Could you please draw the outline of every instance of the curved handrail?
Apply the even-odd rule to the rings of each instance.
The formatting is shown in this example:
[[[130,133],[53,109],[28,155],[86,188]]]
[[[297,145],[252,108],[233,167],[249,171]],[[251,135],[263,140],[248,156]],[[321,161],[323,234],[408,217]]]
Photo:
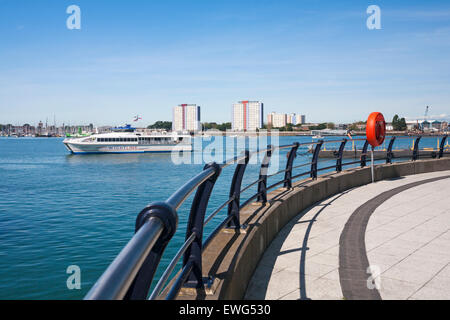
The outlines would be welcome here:
[[[204,170],[192,178],[181,187],[165,201],[177,210],[184,202],[197,188],[199,186],[215,174],[214,168],[209,168]]]

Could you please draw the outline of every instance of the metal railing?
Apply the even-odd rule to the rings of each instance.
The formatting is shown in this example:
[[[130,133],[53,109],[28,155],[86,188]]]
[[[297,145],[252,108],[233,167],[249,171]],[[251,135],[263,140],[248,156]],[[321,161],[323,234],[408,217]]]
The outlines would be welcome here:
[[[240,210],[254,200],[264,205],[268,200],[267,195],[269,191],[281,185],[287,189],[291,189],[295,179],[306,178],[316,180],[320,172],[334,170],[340,173],[346,166],[357,165],[364,168],[371,160],[367,158],[369,145],[365,139],[352,139],[353,142],[364,142],[356,161],[343,162],[345,148],[349,140],[345,139],[292,144],[280,146],[269,145],[266,149],[252,152],[248,151],[222,164],[211,163],[206,165],[203,170],[181,187],[165,201],[152,203],[140,212],[136,221],[135,234],[84,298],[89,300],[98,299],[158,299],[164,290],[166,300],[175,299],[183,286],[201,289],[205,287],[202,270],[202,252],[220,231],[225,228],[240,229]],[[384,161],[389,164],[396,160],[414,161],[424,157],[441,158],[450,152],[445,151],[447,136],[442,136],[438,150],[423,152],[419,147],[422,136],[393,137],[390,138],[385,157],[375,159],[374,161]],[[167,267],[149,296],[149,291],[156,271],[164,251],[177,229],[178,219],[177,210],[195,190],[195,195],[192,202],[186,230],[185,241]],[[223,169],[236,163],[228,199],[215,210],[205,220],[205,215],[213,188]],[[242,188],[243,177],[251,157],[264,152],[264,157],[261,162],[258,179]],[[285,168],[273,174],[267,175],[272,155],[277,150],[288,150]],[[321,150],[324,144],[341,144],[334,152],[335,165],[319,168]],[[214,217],[227,207],[227,216],[211,233],[205,241],[203,238],[203,229]],[[413,147],[409,150],[411,155],[396,157],[397,150],[393,149],[395,142],[401,139],[414,139]],[[311,145],[311,161],[294,166],[299,148]],[[182,259],[182,269],[173,280],[169,289],[164,287],[180,259]],[[257,185],[257,192],[241,203],[241,194]],[[284,178],[268,186],[268,178],[284,174]],[[293,170],[309,166],[309,170],[293,175]]]

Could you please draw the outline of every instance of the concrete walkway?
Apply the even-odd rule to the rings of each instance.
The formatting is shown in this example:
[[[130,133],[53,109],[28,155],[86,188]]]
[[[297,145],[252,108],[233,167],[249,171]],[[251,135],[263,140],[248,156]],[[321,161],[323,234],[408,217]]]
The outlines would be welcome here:
[[[383,181],[350,190],[332,197],[301,213],[283,228],[264,254],[247,288],[246,299],[364,299],[368,297],[363,291],[374,290],[372,296],[384,299],[450,299],[450,176],[450,170]],[[357,276],[356,268],[352,274],[352,265],[365,264],[359,254],[368,261],[369,270],[364,269],[366,274],[364,280]],[[372,204],[373,209],[368,214],[368,222],[358,222],[359,210],[367,209]],[[382,199],[389,189],[393,192],[388,199],[373,206],[375,196]],[[356,243],[353,234],[362,230],[362,240]],[[404,191],[400,187],[421,181]],[[355,231],[348,228],[353,226],[362,227]],[[440,177],[440,180],[424,182],[431,179]]]

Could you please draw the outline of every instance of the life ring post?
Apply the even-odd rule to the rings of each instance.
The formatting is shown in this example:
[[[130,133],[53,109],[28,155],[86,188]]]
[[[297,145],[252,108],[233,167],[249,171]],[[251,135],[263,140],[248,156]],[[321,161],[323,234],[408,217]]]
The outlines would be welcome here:
[[[369,116],[367,121],[366,128],[366,135],[368,143],[372,146],[371,151],[371,164],[372,184],[374,181],[374,148],[378,146],[382,145],[385,139],[386,131],[386,123],[383,114],[379,112],[372,112]]]

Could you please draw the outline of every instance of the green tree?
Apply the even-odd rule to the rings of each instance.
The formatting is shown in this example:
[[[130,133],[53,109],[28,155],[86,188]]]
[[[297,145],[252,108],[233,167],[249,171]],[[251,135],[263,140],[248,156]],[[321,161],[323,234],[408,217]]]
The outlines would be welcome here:
[[[225,131],[229,129],[231,129],[232,125],[231,122],[228,122],[224,123],[217,125],[217,129],[221,131]]]
[[[407,130],[407,126],[405,118],[401,118],[399,122],[399,130],[402,131],[403,131]]]
[[[405,118],[401,118],[396,114],[393,118],[392,123],[393,129],[396,131],[404,131],[408,128],[407,127]]]
[[[399,116],[397,115],[398,114],[394,115],[392,122],[393,129],[396,131],[398,131],[399,120]]]
[[[227,129],[231,129],[232,124],[230,123],[232,122],[221,123],[223,124],[218,124],[215,122],[207,122],[203,123],[203,130],[209,130],[213,129],[222,131],[226,131]]]
[[[172,122],[168,121],[158,121],[153,124],[154,125],[150,125],[146,128],[151,129],[162,129],[168,131],[170,131],[172,128]]]
[[[322,123],[316,126],[310,126],[309,129],[312,130],[323,130],[327,128],[327,123]]]

